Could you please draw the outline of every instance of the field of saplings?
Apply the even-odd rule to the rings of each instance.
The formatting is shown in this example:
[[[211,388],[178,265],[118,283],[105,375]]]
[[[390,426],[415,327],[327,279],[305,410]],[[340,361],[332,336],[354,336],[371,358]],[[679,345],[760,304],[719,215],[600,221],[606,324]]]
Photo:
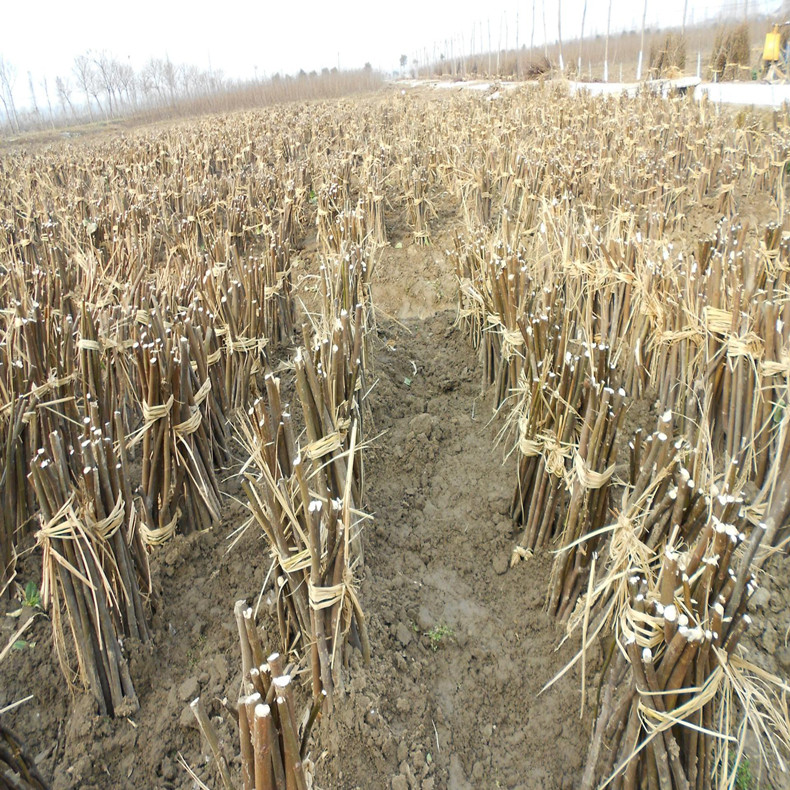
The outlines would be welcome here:
[[[12,788],[430,789],[479,787],[678,790],[784,788],[789,751],[790,517],[790,121],[786,113],[731,111],[685,97],[591,98],[545,84],[496,93],[388,89],[352,100],[299,104],[41,144],[20,144],[0,150],[0,784]]]

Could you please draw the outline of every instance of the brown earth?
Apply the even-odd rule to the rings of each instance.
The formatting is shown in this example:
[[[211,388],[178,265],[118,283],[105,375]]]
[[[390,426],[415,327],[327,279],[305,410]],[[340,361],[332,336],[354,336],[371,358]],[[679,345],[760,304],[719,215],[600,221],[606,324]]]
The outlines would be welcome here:
[[[491,404],[480,396],[480,376],[474,356],[459,330],[453,328],[454,312],[442,311],[424,320],[380,321],[372,405],[375,432],[386,431],[371,449],[366,469],[369,482],[367,499],[376,520],[368,530],[365,580],[362,589],[371,618],[374,657],[369,668],[355,673],[349,703],[325,724],[322,742],[331,752],[318,775],[328,777],[323,786],[417,788],[521,787],[550,788],[571,787],[582,763],[587,737],[579,720],[578,678],[566,677],[558,687],[538,697],[541,687],[571,654],[569,650],[553,653],[561,633],[541,608],[549,570],[545,556],[508,569],[512,537],[508,513],[514,469],[493,446],[499,421],[491,421]]]

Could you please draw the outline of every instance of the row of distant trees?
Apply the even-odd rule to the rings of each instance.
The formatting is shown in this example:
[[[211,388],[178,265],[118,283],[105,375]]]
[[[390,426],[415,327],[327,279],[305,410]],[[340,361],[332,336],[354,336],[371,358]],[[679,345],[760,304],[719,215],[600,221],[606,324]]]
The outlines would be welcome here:
[[[81,119],[112,118],[152,107],[174,105],[178,100],[193,99],[223,90],[228,87],[221,71],[203,71],[192,65],[175,64],[168,58],[152,58],[139,71],[107,51],[89,51],[74,58],[71,74],[56,77],[53,85],[46,77],[36,84],[30,71],[27,75],[29,103],[23,111],[18,108],[16,97],[22,94],[17,85],[19,76],[11,63],[0,57],[0,101],[7,125],[16,133],[32,125],[55,124],[57,120],[77,121]]]
[[[36,83],[31,72],[26,73],[29,100],[22,109],[18,105],[18,98],[24,95],[24,85],[18,84],[20,76],[12,64],[0,57],[0,128],[16,133],[29,129],[60,126],[86,121],[105,120],[136,115],[152,118],[182,113],[229,109],[279,101],[337,95],[375,87],[380,78],[367,63],[362,70],[340,72],[325,67],[320,73],[300,71],[296,77],[275,75],[269,79],[241,81],[227,79],[220,70],[201,70],[193,65],[175,64],[168,58],[151,58],[139,71],[107,51],[89,51],[74,58],[70,74],[56,77],[54,83],[45,78]]]

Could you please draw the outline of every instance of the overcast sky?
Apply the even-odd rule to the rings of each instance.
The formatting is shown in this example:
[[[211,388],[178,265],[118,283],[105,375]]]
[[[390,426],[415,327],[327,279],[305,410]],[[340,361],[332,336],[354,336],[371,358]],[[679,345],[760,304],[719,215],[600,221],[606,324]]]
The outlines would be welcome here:
[[[245,79],[260,76],[337,66],[352,68],[368,63],[386,72],[396,69],[402,52],[411,60],[415,53],[441,51],[444,40],[463,37],[465,50],[469,50],[474,29],[478,51],[481,31],[486,45],[490,22],[492,47],[496,48],[507,27],[508,45],[515,46],[517,17],[519,44],[530,43],[533,0],[505,0],[436,2],[432,0],[348,0],[344,2],[269,0],[212,0],[205,2],[170,0],[71,0],[33,0],[30,4],[5,0],[0,19],[0,55],[17,70],[15,92],[23,104],[28,96],[27,71],[31,71],[37,87],[45,76],[51,81],[56,75],[71,76],[74,56],[89,50],[106,50],[139,68],[149,57],[169,57],[173,62],[194,64],[202,69],[221,69],[227,77]],[[688,0],[689,22],[723,13],[742,15],[744,0]],[[648,26],[680,24],[684,0],[648,0]],[[642,0],[612,0],[612,31],[641,26]],[[578,37],[583,0],[563,0],[563,39]],[[586,34],[605,31],[608,0],[588,0]],[[557,40],[557,0],[545,0],[548,40]],[[781,0],[746,0],[750,11],[777,11]],[[536,45],[543,41],[542,0],[536,0]]]

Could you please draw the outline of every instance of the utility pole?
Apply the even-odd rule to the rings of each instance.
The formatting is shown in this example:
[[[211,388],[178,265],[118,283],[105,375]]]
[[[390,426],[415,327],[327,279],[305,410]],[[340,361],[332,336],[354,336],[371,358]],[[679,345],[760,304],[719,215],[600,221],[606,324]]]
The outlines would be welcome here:
[[[640,46],[638,61],[637,74],[636,78],[637,82],[641,81],[642,75],[643,58],[646,21],[647,5],[648,0],[644,0],[644,5],[642,22]]]
[[[608,70],[609,62],[608,64],[609,45],[610,29],[612,5],[612,0],[609,0],[608,8],[607,23],[605,46],[604,73],[604,82],[608,82]]]
[[[582,61],[582,51],[584,35],[585,20],[586,16],[587,6],[587,0],[584,0],[583,10],[581,22],[581,27],[579,44],[578,65],[577,70],[579,75],[581,75]]]
[[[497,76],[501,75],[500,74],[500,58],[502,47],[502,17],[500,14],[499,36],[497,53],[496,66]]]
[[[530,57],[532,57],[532,51],[534,48],[535,26],[535,18],[536,4],[536,0],[532,0],[532,23],[531,27],[530,50]]]
[[[516,78],[520,80],[520,64],[519,41],[519,15],[517,10],[516,15],[516,42],[515,46],[516,56]]]
[[[546,0],[542,0],[543,25],[544,39],[544,55],[547,60],[548,58],[548,49],[547,32],[546,21],[545,4]]]
[[[559,55],[559,63],[560,71],[564,73],[564,65],[562,47],[561,18],[562,16],[562,5],[561,0],[558,0],[558,33]]]
[[[487,21],[488,31],[488,76],[490,77],[492,73],[491,66],[491,40],[490,21],[490,17]]]
[[[685,0],[684,5],[682,24],[681,35],[685,36],[686,21],[688,5],[688,0]]]

